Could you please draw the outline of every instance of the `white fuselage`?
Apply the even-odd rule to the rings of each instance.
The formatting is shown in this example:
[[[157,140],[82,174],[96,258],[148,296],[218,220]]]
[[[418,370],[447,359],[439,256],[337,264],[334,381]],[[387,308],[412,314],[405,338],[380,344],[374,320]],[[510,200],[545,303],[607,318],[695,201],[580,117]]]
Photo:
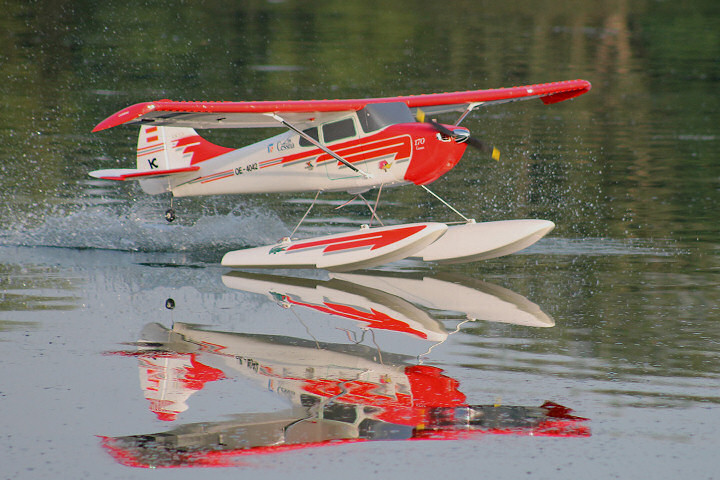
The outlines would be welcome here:
[[[399,158],[400,148],[412,149],[409,135],[378,139],[373,142],[349,139],[338,142],[338,146],[330,145],[340,155],[347,158],[359,169],[371,175],[370,179],[348,168],[313,145],[300,146],[300,136],[291,132],[286,132],[261,142],[238,149],[199,163],[201,169],[191,175],[192,179],[174,177],[171,187],[173,194],[178,197],[187,196],[244,193],[298,192],[315,190],[330,191],[364,191],[379,185],[390,186],[409,183],[404,177],[411,156]]]

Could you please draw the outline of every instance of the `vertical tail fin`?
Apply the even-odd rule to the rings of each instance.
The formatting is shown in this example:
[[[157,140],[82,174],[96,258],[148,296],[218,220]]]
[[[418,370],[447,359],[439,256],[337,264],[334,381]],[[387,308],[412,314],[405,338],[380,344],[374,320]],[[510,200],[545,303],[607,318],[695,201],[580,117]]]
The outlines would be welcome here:
[[[137,169],[145,171],[159,169],[161,170],[179,168],[190,166],[234,150],[216,145],[200,137],[193,128],[152,126],[145,125],[141,127],[138,140],[137,153]]]
[[[199,137],[193,128],[162,127],[145,125],[141,127],[138,139],[137,152],[137,169],[142,171],[171,169],[189,166],[193,155],[186,155],[183,148],[176,148],[178,140],[195,137]]]
[[[179,127],[168,127],[149,125],[143,125],[139,133],[137,149],[137,171],[168,170],[187,167],[234,150],[231,148],[227,148],[216,145],[200,137],[193,128]],[[144,191],[152,194],[165,192],[172,188],[167,179],[148,179],[139,181]]]

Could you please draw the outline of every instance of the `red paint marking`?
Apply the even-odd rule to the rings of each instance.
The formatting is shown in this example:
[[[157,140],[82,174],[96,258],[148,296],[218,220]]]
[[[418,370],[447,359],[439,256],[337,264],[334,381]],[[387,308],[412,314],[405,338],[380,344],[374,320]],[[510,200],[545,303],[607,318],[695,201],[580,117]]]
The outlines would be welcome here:
[[[313,309],[327,314],[339,316],[366,323],[368,327],[400,332],[414,335],[427,340],[427,335],[423,332],[412,328],[405,322],[394,318],[384,313],[373,309],[369,312],[363,311],[358,309],[353,306],[327,302],[322,305],[303,302],[295,300],[288,296],[284,296],[282,299],[291,304]]]
[[[153,150],[143,151],[138,151],[138,156],[142,156],[141,157],[150,155],[156,153],[162,152],[164,148],[160,147]]]
[[[146,129],[146,133],[153,133],[157,131],[158,129],[158,127],[154,126],[153,127],[149,127]]]
[[[291,251],[317,247],[326,246],[322,253],[328,253],[357,248],[372,246],[372,250],[386,246],[402,240],[424,229],[427,225],[417,225],[388,230],[371,232],[330,239],[319,240],[295,244],[289,247],[286,251]]]
[[[148,145],[144,147],[138,149],[138,153],[148,150],[156,148],[162,149],[163,145],[162,143],[157,143],[159,144]]]
[[[338,154],[347,160],[352,163],[394,154],[396,158],[409,158],[411,153],[411,149],[409,137],[400,139],[400,143],[395,143],[380,145],[380,142],[363,144],[351,149],[343,150],[339,149]],[[328,161],[334,160],[330,155],[325,154],[318,156],[317,163],[319,164]],[[336,163],[341,166],[341,161]]]
[[[413,400],[413,405],[417,407],[453,407],[465,404],[466,397],[459,389],[460,384],[457,380],[444,374],[442,369],[433,366],[425,365],[406,366],[404,373],[407,375],[411,388]]]
[[[412,155],[412,136],[406,133],[398,135],[396,130],[390,129],[377,134],[332,146],[333,150],[351,163],[370,161],[377,158],[393,155],[395,161],[409,159]],[[318,148],[309,151],[262,161],[258,164],[261,169],[280,165],[284,167],[293,164],[310,160],[314,161],[318,166],[322,163],[329,162],[337,162],[338,167],[343,165]],[[415,124],[404,124],[403,131],[414,128]],[[418,128],[422,129],[427,127],[418,123]]]
[[[429,124],[418,124],[416,140],[423,141],[424,148],[415,152],[404,174],[404,180],[420,185],[424,185],[433,182],[452,169],[460,160],[467,147],[467,143],[457,143],[453,141],[439,142],[435,139],[437,132]]]
[[[355,139],[343,144],[333,145],[332,149],[351,163],[362,161],[382,156],[394,154],[397,159],[410,158],[412,151],[411,138],[408,134],[387,136],[387,132],[381,133],[359,139]],[[285,166],[292,163],[304,161],[317,157],[317,163],[328,161],[335,161],[331,156],[318,149],[314,149],[306,152],[261,161],[259,165],[260,169],[280,165]]]
[[[183,151],[184,154],[192,153],[191,166],[217,156],[233,151],[235,149],[216,145],[204,139],[198,135],[194,135],[188,137],[182,138],[177,141],[175,148],[185,147]]]
[[[218,180],[222,179],[227,178],[233,175],[233,174],[232,170],[231,172],[215,178],[210,178],[212,179],[202,181],[201,183],[207,183]]]
[[[133,105],[110,116],[97,125],[92,131],[95,132],[136,120],[155,112],[175,112],[211,114],[220,113],[252,113],[256,114],[290,112],[333,112],[359,110],[369,104],[393,102],[403,102],[411,108],[463,104],[477,102],[487,102],[504,101],[529,97],[548,97],[542,99],[548,103],[552,103],[583,94],[591,89],[591,83],[582,79],[559,82],[495,89],[443,93],[424,95],[414,95],[382,98],[323,100],[232,102],[212,102],[208,101],[194,102],[173,101],[166,99],[150,102],[145,102]]]
[[[146,138],[147,143],[151,143],[159,140],[159,138],[156,134],[155,136],[149,137]]]

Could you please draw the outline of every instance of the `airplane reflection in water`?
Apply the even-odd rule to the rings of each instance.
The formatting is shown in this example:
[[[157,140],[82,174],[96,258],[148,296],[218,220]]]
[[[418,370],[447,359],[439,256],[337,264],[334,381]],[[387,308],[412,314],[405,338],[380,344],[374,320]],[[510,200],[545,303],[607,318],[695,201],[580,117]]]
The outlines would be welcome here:
[[[336,316],[355,320],[369,328],[408,333],[427,340],[441,341],[447,338],[447,332],[442,323],[427,310],[454,311],[466,316],[467,321],[480,320],[536,327],[553,327],[555,322],[536,305],[521,295],[499,286],[465,277],[451,277],[447,280],[430,277],[413,278],[384,275],[330,273],[330,280],[325,281],[294,277],[286,277],[240,272],[231,272],[221,278],[227,287],[239,290],[263,294],[283,307],[307,308]]]
[[[590,436],[587,419],[571,415],[570,409],[548,401],[538,407],[468,404],[457,380],[446,376],[440,368],[418,363],[418,357],[387,352],[357,342],[333,343],[288,336],[212,331],[197,325],[175,323],[170,330],[153,322],[144,328],[136,352],[118,352],[139,359],[141,385],[152,410],[163,420],[172,421],[188,408],[187,399],[209,382],[229,378],[243,378],[286,399],[292,407],[282,412],[239,414],[220,422],[188,424],[161,433],[102,438],[103,445],[119,463],[138,467],[225,466],[240,465],[244,456],[342,443],[377,440],[461,439],[481,433],[557,436]],[[307,308],[358,322],[363,330],[386,330],[410,335],[422,342],[442,342],[449,336],[442,323],[417,305],[438,310],[456,310],[463,307],[467,317],[548,328],[554,322],[523,296],[493,285],[476,283],[473,288],[430,278],[412,279],[384,276],[345,274],[323,281],[234,272],[222,278],[227,287],[264,294],[284,308]]]

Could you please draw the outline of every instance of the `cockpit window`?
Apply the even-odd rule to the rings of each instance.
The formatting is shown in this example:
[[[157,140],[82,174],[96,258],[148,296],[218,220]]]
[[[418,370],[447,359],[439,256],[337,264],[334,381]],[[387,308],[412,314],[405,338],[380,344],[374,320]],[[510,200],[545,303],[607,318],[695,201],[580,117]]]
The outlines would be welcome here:
[[[324,143],[330,143],[338,140],[355,136],[356,132],[353,120],[350,118],[326,124],[322,128]]]
[[[317,127],[313,127],[305,130],[303,132],[317,141],[319,140],[319,134],[318,129]],[[299,145],[303,147],[312,146],[313,144],[311,143],[303,137],[301,136],[299,141]]]
[[[412,123],[415,121],[407,105],[401,102],[394,102],[392,103],[386,103],[368,104],[362,110],[358,111],[358,118],[363,131],[367,133],[375,131],[389,125],[403,123]]]

